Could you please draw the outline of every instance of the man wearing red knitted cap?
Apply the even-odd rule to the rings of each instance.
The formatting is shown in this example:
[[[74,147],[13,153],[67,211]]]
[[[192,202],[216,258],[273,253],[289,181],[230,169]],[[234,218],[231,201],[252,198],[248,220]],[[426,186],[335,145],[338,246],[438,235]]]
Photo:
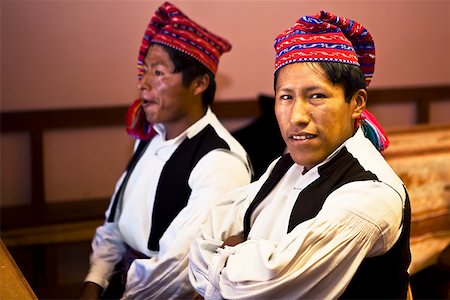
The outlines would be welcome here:
[[[215,76],[221,54],[230,50],[231,46],[226,40],[214,34],[190,19],[176,7],[166,2],[154,13],[146,30],[139,53],[138,62],[138,72],[140,96],[131,106],[127,115],[127,131],[137,139],[135,150],[127,169],[119,181],[106,214],[105,223],[97,229],[92,244],[91,267],[84,284],[82,298],[97,298],[152,299],[191,298],[194,290],[189,282],[187,268],[190,243],[199,235],[201,225],[206,219],[209,209],[222,194],[231,189],[249,183],[251,178],[251,169],[244,149],[220,123],[209,107],[214,99],[215,89]]]
[[[272,163],[258,181],[229,193],[229,202],[214,208],[202,231],[202,237],[196,240],[191,247],[189,272],[191,281],[199,294],[207,299],[329,299],[343,298],[358,299],[400,299],[406,297],[408,285],[410,210],[407,192],[402,182],[379,153],[389,144],[385,134],[373,116],[365,110],[367,99],[367,87],[373,75],[375,59],[375,46],[370,34],[360,23],[322,11],[315,15],[300,18],[294,26],[281,33],[275,40],[275,112],[282,135],[287,145],[288,152]]]

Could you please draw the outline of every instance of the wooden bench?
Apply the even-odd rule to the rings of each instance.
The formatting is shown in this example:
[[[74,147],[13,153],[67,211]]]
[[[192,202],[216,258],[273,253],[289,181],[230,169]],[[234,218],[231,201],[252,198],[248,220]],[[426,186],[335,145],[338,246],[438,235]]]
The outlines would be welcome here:
[[[9,252],[2,241],[0,241],[0,262],[1,266],[0,295],[0,299],[21,300],[38,299],[20,270],[17,266],[14,260],[11,256]]]
[[[450,242],[450,125],[436,126],[424,125],[406,129],[388,131],[391,143],[390,147],[385,151],[384,155],[388,162],[407,186],[411,202],[412,216],[410,246],[411,244],[412,260],[409,273],[414,274],[436,263],[441,252]]]

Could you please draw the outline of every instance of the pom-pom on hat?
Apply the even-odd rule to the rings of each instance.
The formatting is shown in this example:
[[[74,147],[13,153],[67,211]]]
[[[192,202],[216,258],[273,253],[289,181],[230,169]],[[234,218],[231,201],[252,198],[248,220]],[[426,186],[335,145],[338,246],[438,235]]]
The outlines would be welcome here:
[[[231,44],[225,39],[209,31],[189,18],[176,7],[169,2],[165,2],[156,10],[151,19],[145,32],[140,49],[138,59],[138,77],[141,78],[143,74],[143,64],[151,43],[158,43],[175,49],[188,55],[201,63],[215,75],[216,74],[220,55],[231,50]]]
[[[337,62],[359,66],[366,79],[366,87],[370,84],[374,72],[375,60],[375,48],[373,39],[367,29],[357,22],[349,19],[336,16],[332,12],[321,11],[313,16],[305,16],[299,19],[294,25],[277,36],[274,42],[274,46],[276,51],[275,71],[288,64],[299,62]]]

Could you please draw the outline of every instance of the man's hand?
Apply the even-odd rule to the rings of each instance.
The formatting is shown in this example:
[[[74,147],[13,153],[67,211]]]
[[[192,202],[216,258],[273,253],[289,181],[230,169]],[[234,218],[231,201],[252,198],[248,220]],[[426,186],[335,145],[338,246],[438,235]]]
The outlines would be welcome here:
[[[230,246],[232,247],[237,245],[245,241],[243,233],[235,235],[226,238],[221,247],[222,248],[224,248],[226,246]]]
[[[85,282],[81,293],[80,299],[87,300],[99,299],[101,294],[103,290],[103,288],[99,285],[95,283],[91,282]]]

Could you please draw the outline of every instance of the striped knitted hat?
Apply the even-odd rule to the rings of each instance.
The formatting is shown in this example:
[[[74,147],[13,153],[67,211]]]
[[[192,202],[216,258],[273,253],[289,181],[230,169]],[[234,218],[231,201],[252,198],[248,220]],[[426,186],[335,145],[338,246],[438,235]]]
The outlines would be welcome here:
[[[319,61],[330,62],[337,62],[359,66],[366,79],[366,86],[369,85],[373,75],[375,63],[375,46],[371,35],[362,25],[354,21],[336,16],[329,12],[321,11],[313,16],[305,16],[299,19],[294,25],[277,36],[275,40],[274,45],[276,52],[275,71],[288,64],[298,62],[315,62]]]
[[[358,66],[364,75],[367,88],[372,80],[375,64],[375,46],[371,34],[362,25],[355,21],[336,16],[330,12],[321,11],[313,16],[305,16],[301,18],[292,26],[277,36],[274,42],[274,47],[276,51],[275,66],[275,72],[286,65],[299,62],[336,62]],[[381,152],[389,146],[389,141],[382,127],[373,115],[365,109],[354,126],[361,126],[365,135],[374,145]]]
[[[140,49],[138,59],[138,75],[140,78],[143,74],[143,64],[151,43],[158,43],[175,49],[188,55],[201,63],[214,74],[216,74],[220,55],[231,50],[231,45],[227,40],[212,33],[186,16],[176,7],[168,2],[166,2],[156,10],[151,19],[145,32]]]

